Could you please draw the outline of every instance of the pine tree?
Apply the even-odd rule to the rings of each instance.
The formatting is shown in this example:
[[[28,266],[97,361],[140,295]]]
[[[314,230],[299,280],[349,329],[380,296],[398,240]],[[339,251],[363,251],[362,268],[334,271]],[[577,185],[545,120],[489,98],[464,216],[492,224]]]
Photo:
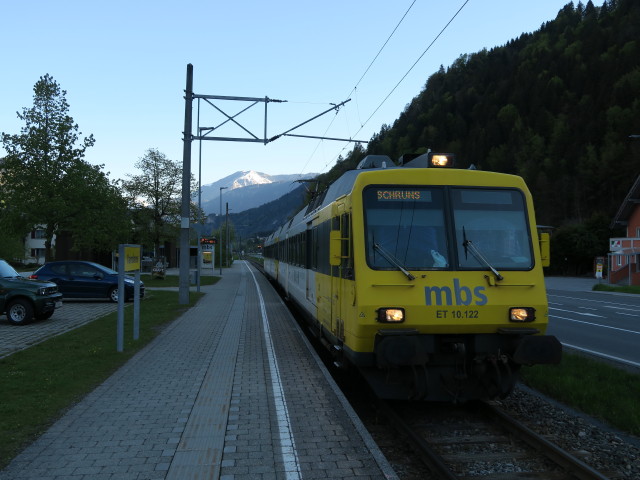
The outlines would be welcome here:
[[[55,235],[63,230],[71,231],[83,246],[105,247],[104,243],[113,243],[119,220],[122,216],[124,203],[120,201],[118,191],[112,188],[107,177],[100,168],[89,164],[84,160],[85,150],[94,145],[93,134],[86,137],[78,144],[81,133],[69,113],[69,105],[66,100],[66,93],[50,75],[46,74],[34,85],[34,105],[16,116],[25,123],[19,134],[2,133],[2,145],[8,153],[2,164],[2,181],[0,185],[0,197],[6,201],[0,220],[0,227],[19,235],[23,235],[38,226],[45,226],[46,258],[50,260],[52,243]],[[115,224],[108,221],[111,234],[107,239],[103,233],[97,234],[105,214],[109,217],[114,217]],[[96,189],[100,190],[101,196],[96,195]],[[104,210],[107,203],[111,211]],[[83,225],[83,230],[78,230],[78,225]]]

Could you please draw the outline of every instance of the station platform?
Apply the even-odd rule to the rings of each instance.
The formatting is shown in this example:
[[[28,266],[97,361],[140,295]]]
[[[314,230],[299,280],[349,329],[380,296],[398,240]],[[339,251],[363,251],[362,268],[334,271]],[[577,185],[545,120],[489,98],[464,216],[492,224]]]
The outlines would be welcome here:
[[[75,479],[168,479],[172,480],[201,479],[239,480],[244,479],[397,479],[396,475],[337,387],[270,283],[247,262],[239,261],[223,271],[222,279],[215,285],[200,287],[206,295],[112,376],[75,406],[0,472],[0,479]]]

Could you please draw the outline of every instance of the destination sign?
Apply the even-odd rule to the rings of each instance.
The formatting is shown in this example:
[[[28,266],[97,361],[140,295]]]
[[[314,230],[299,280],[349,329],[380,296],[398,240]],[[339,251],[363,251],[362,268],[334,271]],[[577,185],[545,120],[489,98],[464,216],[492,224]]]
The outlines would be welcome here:
[[[377,189],[376,192],[378,201],[410,201],[431,202],[431,192],[423,190],[407,189],[388,189]]]

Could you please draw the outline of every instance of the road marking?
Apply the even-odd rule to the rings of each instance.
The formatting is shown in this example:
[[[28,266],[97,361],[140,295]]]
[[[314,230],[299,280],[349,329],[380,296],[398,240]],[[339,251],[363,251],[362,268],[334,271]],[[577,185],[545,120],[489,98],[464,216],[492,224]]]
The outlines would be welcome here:
[[[588,325],[611,329],[624,332],[629,333],[640,335],[640,332],[611,326],[594,323],[578,320],[553,315],[553,319],[559,319],[566,320],[571,322],[580,323]]]
[[[617,302],[613,302],[600,300],[596,300],[588,298],[573,297],[569,296],[561,295],[547,294],[547,297],[554,297],[565,298],[585,302],[601,304],[610,308],[621,308],[619,309],[625,308],[620,305],[623,305],[629,309],[637,310],[639,306],[632,304],[622,304]],[[551,304],[551,302],[548,303]]]
[[[609,355],[603,353],[580,347],[569,344],[562,342],[563,345],[573,349],[589,353],[598,356],[602,357],[622,363],[631,365],[635,367],[640,367],[640,363],[636,362]]]
[[[567,310],[556,308],[557,307],[553,307],[549,309],[551,310],[555,310],[564,312],[573,313],[580,315],[587,316],[603,318],[607,318],[606,317],[599,315],[594,314],[585,312],[580,312],[572,310]]]
[[[277,417],[279,434],[286,479],[289,480],[301,479],[301,473],[294,440],[284,392],[281,381],[272,340],[265,303],[255,275],[245,262],[245,265],[251,274],[257,290],[262,317],[263,328],[271,376],[271,383],[274,394],[274,400]]]
[[[638,311],[637,307],[631,308],[625,308],[617,306],[612,306],[606,305],[602,308],[606,308],[620,310],[626,310],[636,312]]]

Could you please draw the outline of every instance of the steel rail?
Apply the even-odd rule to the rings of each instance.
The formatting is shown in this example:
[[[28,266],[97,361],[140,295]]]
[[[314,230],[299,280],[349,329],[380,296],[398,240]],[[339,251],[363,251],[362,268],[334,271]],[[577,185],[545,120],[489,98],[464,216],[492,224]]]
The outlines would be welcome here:
[[[486,402],[478,402],[481,414],[486,418],[497,421],[503,428],[556,465],[563,469],[568,478],[575,478],[581,480],[609,480],[609,478],[586,464],[560,447],[550,442],[520,422]],[[459,480],[463,477],[456,475],[430,443],[408,424],[383,400],[377,400],[377,406],[379,411],[388,418],[391,424],[399,433],[403,435],[419,450],[422,455],[419,459],[439,478],[450,480]],[[552,473],[551,472],[529,473],[527,478],[547,478]],[[497,474],[494,478],[503,478],[504,474]],[[552,478],[558,478],[556,473]]]
[[[482,407],[490,414],[500,421],[503,426],[516,435],[522,440],[554,462],[564,468],[574,476],[581,480],[608,480],[608,478],[586,464],[576,457],[572,455],[535,432],[489,403],[481,402]]]
[[[459,480],[459,477],[452,472],[450,468],[446,465],[442,458],[432,447],[427,441],[418,434],[394,411],[390,408],[386,402],[378,399],[377,404],[378,409],[389,419],[393,427],[398,430],[410,440],[426,457],[420,458],[426,466],[430,468],[440,478],[447,480]]]

